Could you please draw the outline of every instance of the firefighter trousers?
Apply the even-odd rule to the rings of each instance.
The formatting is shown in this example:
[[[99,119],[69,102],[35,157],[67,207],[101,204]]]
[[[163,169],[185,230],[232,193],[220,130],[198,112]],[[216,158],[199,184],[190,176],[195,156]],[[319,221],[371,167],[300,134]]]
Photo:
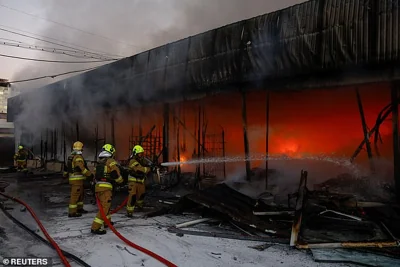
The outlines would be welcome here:
[[[111,205],[112,197],[112,185],[108,183],[97,183],[95,187],[95,192],[99,200],[103,210],[109,220],[111,220],[111,215],[109,214]],[[99,210],[92,224],[91,229],[95,231],[99,229],[104,225],[104,221],[102,216]]]
[[[133,214],[135,207],[142,208],[143,206],[143,202],[145,191],[145,185],[144,183],[136,182],[129,182],[128,185],[128,192],[129,192],[127,204],[126,208],[127,212],[128,216],[129,215]]]
[[[69,207],[69,214],[74,214],[79,213],[82,209],[83,211],[84,197],[84,183],[83,179],[81,180],[77,180],[69,181],[69,182],[71,186],[70,198]]]
[[[16,163],[16,167],[18,172],[23,171],[23,172],[27,171],[27,161],[25,160],[17,160]]]

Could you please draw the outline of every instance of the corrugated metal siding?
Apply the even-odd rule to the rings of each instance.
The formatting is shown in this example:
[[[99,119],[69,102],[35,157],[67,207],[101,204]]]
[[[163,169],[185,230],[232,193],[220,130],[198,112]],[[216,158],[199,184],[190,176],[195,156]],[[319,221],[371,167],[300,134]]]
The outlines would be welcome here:
[[[399,60],[400,41],[399,39],[400,29],[399,22],[400,24],[399,16],[400,0],[378,0],[377,10],[378,16],[377,23],[377,30],[378,34],[377,38],[378,42],[377,49],[377,61],[382,62],[388,61]]]
[[[277,66],[280,73],[285,76],[303,72],[311,67],[315,64],[316,60],[318,25],[318,10],[319,2],[313,1],[286,9],[280,12],[279,21],[280,26],[279,35],[279,46],[277,56]],[[291,68],[287,68],[290,64]]]
[[[368,4],[369,0],[325,0],[325,5],[323,11],[322,39],[323,44],[322,53],[324,68],[334,68],[346,65],[365,63],[368,57],[368,44],[369,40],[368,29]]]
[[[317,0],[306,2],[289,8],[235,23],[144,52],[50,86],[48,88],[55,88],[60,85],[72,89],[82,87],[86,91],[97,95],[96,102],[102,95],[111,95],[105,99],[108,105],[118,104],[122,99],[132,104],[138,99],[146,100],[183,94],[187,97],[205,93],[211,90],[236,87],[244,83],[254,85],[262,82],[304,75],[313,75],[316,71],[328,73],[332,71],[355,66],[366,67],[376,63],[395,63],[400,61],[399,54],[400,47],[399,32],[399,0]],[[10,100],[11,106],[19,101]]]

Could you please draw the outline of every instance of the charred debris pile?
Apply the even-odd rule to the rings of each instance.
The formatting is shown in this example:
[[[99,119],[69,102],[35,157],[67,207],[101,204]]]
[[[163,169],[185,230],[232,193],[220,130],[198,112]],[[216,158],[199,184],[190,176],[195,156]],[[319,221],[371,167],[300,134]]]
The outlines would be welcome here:
[[[167,225],[168,231],[178,236],[191,235],[263,242],[262,244],[251,248],[262,251],[276,244],[289,245],[293,248],[311,251],[315,260],[322,262],[348,262],[371,266],[394,266],[400,262],[400,206],[389,198],[384,199],[368,187],[368,181],[347,175],[341,175],[320,184],[312,185],[308,183],[308,173],[302,170],[296,191],[287,195],[287,201],[278,201],[282,197],[276,197],[271,193],[265,193],[254,199],[241,193],[225,183],[218,183],[201,190],[193,189],[197,187],[189,181],[193,180],[183,174],[178,184],[172,173],[162,175],[163,185],[148,184],[147,205],[155,209],[144,213],[143,217],[190,215],[185,223]],[[17,180],[46,179],[41,172]],[[119,204],[120,198],[126,197],[126,191],[117,192],[114,205]],[[393,191],[383,183],[380,187],[389,197]],[[13,175],[7,170],[2,170],[2,176]],[[0,191],[5,189],[9,184],[0,183]],[[50,175],[46,178],[58,179],[57,175]]]
[[[367,190],[367,183],[362,179],[357,179],[348,175],[341,175],[314,186],[311,191],[307,183],[308,172],[302,171],[297,192],[288,195],[287,205],[277,204],[269,198],[254,199],[245,195],[223,183],[217,184],[202,190],[198,190],[179,198],[158,197],[160,203],[165,204],[159,210],[145,214],[148,218],[165,214],[179,214],[194,213],[199,215],[200,219],[172,226],[167,230],[180,236],[187,235],[192,235],[260,241],[265,242],[264,246],[253,247],[259,250],[267,249],[271,244],[289,244],[294,248],[311,250],[316,261],[327,262],[351,262],[371,266],[393,266],[394,262],[400,262],[400,206],[394,202],[382,199]],[[385,185],[381,186],[389,196],[392,190]],[[341,191],[355,193],[337,193]]]

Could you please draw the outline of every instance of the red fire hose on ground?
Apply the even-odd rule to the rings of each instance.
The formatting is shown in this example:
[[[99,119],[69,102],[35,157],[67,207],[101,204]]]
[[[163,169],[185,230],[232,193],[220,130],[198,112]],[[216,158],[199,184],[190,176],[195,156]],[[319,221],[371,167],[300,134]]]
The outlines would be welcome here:
[[[125,199],[120,206],[119,206],[115,209],[110,212],[110,214],[114,214],[116,213],[124,207],[126,206],[128,199],[128,197],[125,198]]]
[[[164,264],[169,267],[177,267],[177,265],[176,265],[164,258],[158,255],[153,252],[135,244],[127,239],[118,232],[113,226],[107,218],[105,213],[97,196],[96,194],[96,199],[97,205],[102,216],[104,221],[112,232],[128,245],[146,254]],[[122,205],[113,211],[116,211],[125,205]]]
[[[0,192],[0,195],[4,197],[20,204],[24,206],[30,213],[40,228],[47,239],[52,245],[56,250],[59,256],[65,267],[71,267],[71,266],[66,258],[57,244],[50,236],[34,212],[31,207],[24,202],[23,201]]]

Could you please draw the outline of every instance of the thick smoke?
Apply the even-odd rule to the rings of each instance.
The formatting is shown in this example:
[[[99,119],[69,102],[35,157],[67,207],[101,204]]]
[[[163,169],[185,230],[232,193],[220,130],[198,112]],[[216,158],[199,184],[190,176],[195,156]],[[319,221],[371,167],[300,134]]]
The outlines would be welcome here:
[[[273,3],[265,0],[254,0],[250,3],[242,0],[170,1],[119,1],[117,6],[113,1],[76,1],[51,1],[47,7],[47,18],[54,20],[82,29],[93,34],[85,33],[53,24],[40,34],[92,49],[92,51],[103,51],[101,54],[129,56],[145,50],[217,27],[299,3],[305,1],[295,0],[285,0]],[[47,91],[43,88],[36,91],[26,98],[22,106],[21,114],[16,118],[16,124],[21,125],[33,135],[29,142],[36,143],[44,135],[43,130],[63,127],[69,129],[67,138],[75,139],[74,127],[78,121],[80,128],[80,139],[93,140],[93,130],[96,124],[105,118],[98,104],[105,101],[118,102],[120,98],[117,91],[124,91],[116,87],[114,80],[129,77],[128,63],[122,63],[113,77],[106,79],[100,75],[85,78],[79,75],[64,81],[56,91]],[[30,63],[23,69],[14,75],[13,80],[17,80],[80,69],[84,69],[101,65],[100,63],[85,64]],[[22,92],[43,86],[50,81],[46,79],[16,85]],[[47,59],[62,60],[76,60],[72,58],[49,54],[44,57]],[[131,105],[136,106],[135,99],[129,99]],[[50,82],[55,82],[69,76],[63,76]],[[51,108],[54,103],[58,103],[56,109]],[[108,37],[111,39],[95,36],[96,34]],[[108,116],[106,127],[110,126]],[[42,53],[36,54],[43,58]],[[107,66],[101,68],[107,70]]]

